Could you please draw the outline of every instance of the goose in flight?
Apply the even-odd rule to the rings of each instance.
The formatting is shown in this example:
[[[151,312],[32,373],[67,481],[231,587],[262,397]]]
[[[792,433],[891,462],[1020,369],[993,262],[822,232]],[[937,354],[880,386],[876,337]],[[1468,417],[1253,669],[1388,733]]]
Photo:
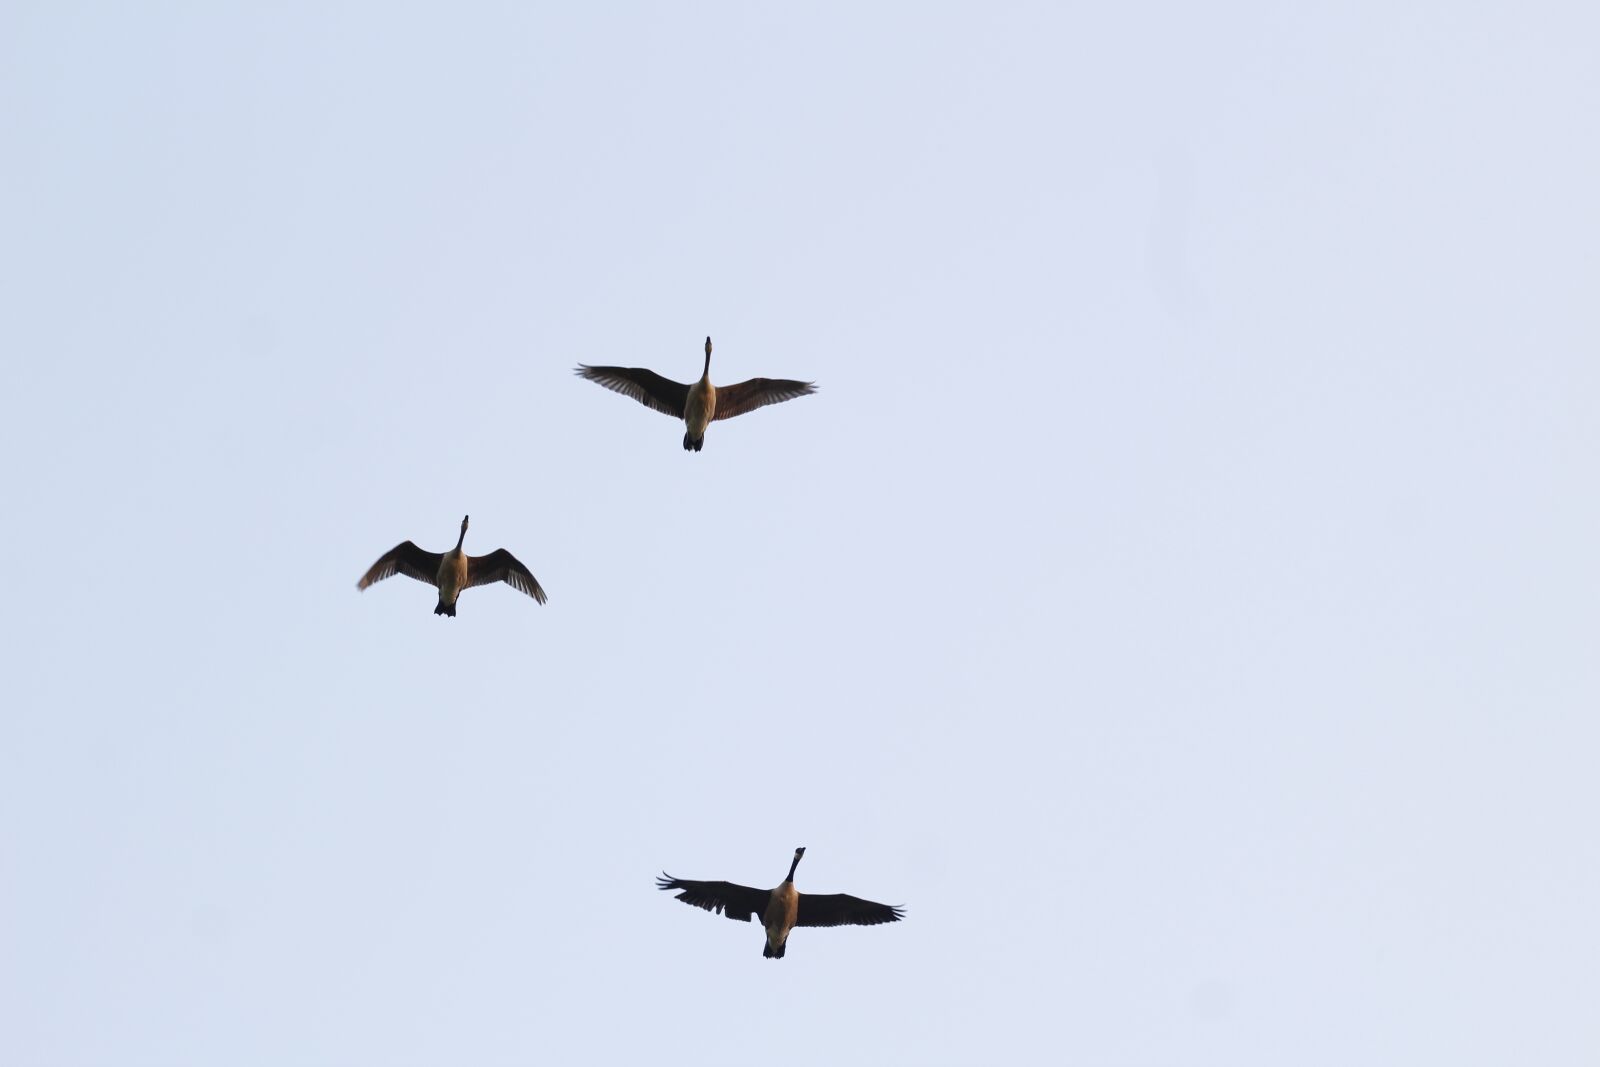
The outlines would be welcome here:
[[[684,450],[702,450],[705,431],[710,422],[734,417],[764,406],[815,393],[816,384],[784,379],[756,378],[718,388],[710,382],[708,374],[713,342],[708,336],[705,343],[705,367],[701,378],[691,386],[679,383],[642,368],[579,365],[574,373],[623,395],[630,397],[655,410],[685,421],[688,428],[683,440]]]
[[[439,593],[435,614],[455,617],[458,596],[466,588],[504,581],[513,588],[533,597],[540,605],[546,602],[546,594],[530,571],[504,548],[482,556],[467,556],[462,548],[470,516],[464,516],[456,546],[443,554],[424,551],[408,539],[379,558],[357,583],[359,591],[397,573],[437,586]]]
[[[681,890],[676,899],[714,913],[720,912],[730,919],[749,922],[753,915],[759,915],[767,933],[762,955],[766,958],[784,958],[788,934],[795,927],[822,927],[846,925],[874,925],[901,920],[904,914],[903,908],[876,903],[845,894],[800,894],[793,884],[795,870],[805,852],[805,847],[796,848],[787,877],[776,889],[762,890],[722,881],[697,881],[672,878],[664,873],[656,881],[660,890]]]

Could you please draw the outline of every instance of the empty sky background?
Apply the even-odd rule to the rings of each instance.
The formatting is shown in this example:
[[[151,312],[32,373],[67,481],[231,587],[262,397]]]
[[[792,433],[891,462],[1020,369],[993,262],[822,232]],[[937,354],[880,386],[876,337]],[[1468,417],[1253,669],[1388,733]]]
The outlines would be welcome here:
[[[4,349],[4,711],[0,718],[0,1061],[10,1064],[879,1063],[1275,1064],[1590,1063],[1600,1042],[1600,726],[1600,312],[1600,18],[1592,4],[254,5],[17,3],[0,7],[0,340]],[[656,872],[774,886],[800,844],[799,887],[907,905],[900,925],[797,932],[782,963],[762,960],[760,930],[687,908],[651,886]],[[571,375],[575,362],[637,364],[692,381],[710,333],[717,381],[764,375],[816,380],[819,394],[713,426],[701,455],[681,451],[682,426]],[[442,551],[470,512],[469,552],[511,548],[550,591],[546,608],[502,586],[467,592],[455,621],[432,616],[432,590],[399,577],[358,595],[362,570],[402,538]]]

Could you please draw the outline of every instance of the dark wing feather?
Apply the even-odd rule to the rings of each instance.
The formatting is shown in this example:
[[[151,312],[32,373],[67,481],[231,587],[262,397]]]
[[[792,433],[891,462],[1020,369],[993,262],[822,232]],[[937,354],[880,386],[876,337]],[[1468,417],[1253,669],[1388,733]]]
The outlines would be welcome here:
[[[663,377],[647,369],[580,365],[574,371],[580,376],[621,394],[632,398],[653,409],[676,418],[683,418],[686,410],[689,386]]]
[[[811,394],[817,390],[815,384],[792,380],[755,378],[736,384],[717,387],[714,420],[731,418],[764,406]]]
[[[443,558],[441,554],[424,551],[408,540],[396,546],[377,560],[358,582],[358,589],[363,590],[374,583],[399,573],[431,585],[437,585],[437,575]]]
[[[546,603],[546,594],[528,568],[503,548],[483,556],[468,556],[467,588],[503,581],[515,589],[532,597],[540,604]]]
[[[753,915],[760,915],[764,913],[770,898],[770,890],[756,889],[723,881],[700,881],[676,879],[664,874],[657,879],[658,890],[681,890],[676,899],[711,912],[720,912],[730,919],[749,922]]]
[[[874,925],[901,920],[904,913],[901,907],[884,905],[843,894],[827,895],[800,893],[798,905],[797,927],[824,927],[844,925]]]

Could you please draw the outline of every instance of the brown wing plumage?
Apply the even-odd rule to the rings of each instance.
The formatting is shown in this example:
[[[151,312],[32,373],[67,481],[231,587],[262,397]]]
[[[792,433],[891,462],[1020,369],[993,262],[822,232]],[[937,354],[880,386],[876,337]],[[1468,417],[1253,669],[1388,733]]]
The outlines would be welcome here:
[[[722,881],[700,881],[676,879],[663,873],[657,880],[658,890],[681,890],[676,899],[714,913],[720,912],[730,919],[749,922],[752,917],[763,914],[770,899],[771,890],[762,890]]]
[[[441,554],[424,551],[408,540],[396,546],[377,560],[358,582],[358,589],[362,590],[377,582],[399,573],[431,585],[437,585],[437,574],[443,558]]]
[[[717,387],[714,421],[731,418],[767,405],[781,402],[814,393],[816,389],[816,384],[784,379],[755,378],[736,384]]]
[[[604,366],[590,366],[580,364],[574,372],[580,376],[621,394],[632,398],[653,409],[676,418],[684,418],[690,386],[666,378],[647,369]]]
[[[498,549],[484,556],[468,556],[467,588],[503,581],[515,589],[532,597],[540,604],[546,603],[546,594],[528,568],[505,549]]]
[[[873,925],[897,921],[903,918],[903,908],[875,903],[845,894],[827,895],[800,893],[796,926],[807,927],[826,927],[844,925]]]

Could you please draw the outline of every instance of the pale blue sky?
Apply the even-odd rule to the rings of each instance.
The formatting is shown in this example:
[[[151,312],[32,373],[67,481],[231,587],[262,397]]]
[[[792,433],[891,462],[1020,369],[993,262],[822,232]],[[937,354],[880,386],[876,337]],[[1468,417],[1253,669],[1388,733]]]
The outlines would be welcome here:
[[[1600,503],[1600,71],[1593,4],[688,5],[20,4],[0,8],[0,326],[10,404],[0,435],[11,609],[0,622],[8,696],[0,724],[0,1063],[27,1065],[594,1063],[1585,1064],[1600,1045],[1600,780]],[[762,960],[760,930],[689,909],[651,887],[656,872],[774,885],[801,844],[800,888],[907,904],[907,922],[873,929],[800,930],[781,964]],[[688,381],[711,334],[718,381],[765,375],[816,380],[819,394],[712,427],[703,454],[684,454],[681,426],[571,376],[575,362],[640,364]],[[511,548],[550,592],[545,608],[503,587],[468,592],[454,621],[433,617],[431,589],[398,578],[358,595],[354,580],[395,541],[448,546],[470,512],[469,551]]]

